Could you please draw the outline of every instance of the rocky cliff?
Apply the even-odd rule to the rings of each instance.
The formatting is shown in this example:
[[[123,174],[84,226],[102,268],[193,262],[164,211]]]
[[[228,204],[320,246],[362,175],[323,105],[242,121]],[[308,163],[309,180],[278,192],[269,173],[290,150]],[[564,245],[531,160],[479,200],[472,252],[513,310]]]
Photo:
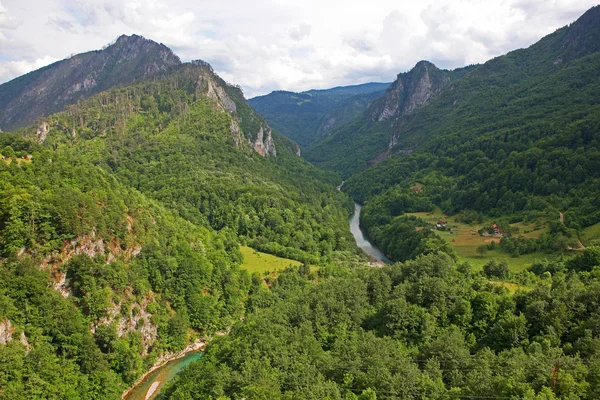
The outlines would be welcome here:
[[[181,63],[178,57],[167,47],[137,35],[127,36],[123,35],[105,49],[79,54],[17,78],[0,86],[0,130],[10,130],[33,123],[36,119],[62,110],[68,105],[115,86],[126,85],[142,79],[146,79]]]
[[[451,84],[451,72],[439,69],[429,61],[420,61],[408,72],[399,74],[382,98],[378,100],[368,109],[367,114],[370,119],[377,122],[390,121],[392,129],[392,133],[387,149],[369,161],[369,164],[377,163],[387,158],[398,140],[399,131],[403,124],[402,118],[408,116],[427,104]]]
[[[414,68],[407,72],[399,74],[397,78],[387,90],[384,96],[378,100],[369,108],[368,114],[372,121],[384,121],[398,118],[412,113],[427,103],[451,83],[450,73],[439,69],[433,64],[427,61],[420,61]]]
[[[361,116],[340,126],[332,128],[328,135],[313,144],[305,153],[308,160],[325,168],[334,168],[345,177],[350,171],[354,172],[384,160],[389,157],[394,146],[398,143],[403,126],[421,109],[435,99],[456,81],[472,70],[472,66],[451,71],[438,69],[432,62],[420,61],[411,70],[397,75],[397,79],[389,86],[382,97],[375,99]],[[348,159],[338,156],[341,154],[349,155]],[[344,167],[339,167],[341,157]],[[400,151],[413,151],[407,148]]]
[[[195,83],[196,91],[200,92],[216,103],[223,112],[229,113],[232,117],[230,132],[237,147],[247,142],[257,153],[263,156],[277,156],[277,151],[270,126],[247,105],[241,88],[227,83],[218,76],[209,64],[201,60],[195,60],[188,64],[184,64],[181,69],[187,69],[196,74]]]

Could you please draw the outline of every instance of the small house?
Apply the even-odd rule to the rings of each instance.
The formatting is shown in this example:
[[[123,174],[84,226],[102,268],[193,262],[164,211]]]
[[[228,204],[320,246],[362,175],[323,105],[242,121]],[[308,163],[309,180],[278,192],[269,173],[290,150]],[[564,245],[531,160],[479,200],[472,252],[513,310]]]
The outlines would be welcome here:
[[[493,234],[499,234],[500,232],[499,228],[497,224],[493,224],[491,227]]]
[[[446,227],[447,223],[447,222],[442,220],[438,220],[436,224],[436,227],[439,228]]]

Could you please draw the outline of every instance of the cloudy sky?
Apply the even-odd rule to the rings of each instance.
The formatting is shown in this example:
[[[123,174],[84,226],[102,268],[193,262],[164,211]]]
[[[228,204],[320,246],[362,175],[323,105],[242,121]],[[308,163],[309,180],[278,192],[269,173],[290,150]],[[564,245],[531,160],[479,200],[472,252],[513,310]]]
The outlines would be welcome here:
[[[201,58],[209,62],[225,80],[242,85],[248,98],[280,88],[297,91],[373,81],[392,81],[397,73],[409,70],[418,60],[427,59],[440,67],[450,69],[474,63],[479,63],[517,48],[526,47],[560,27],[572,22],[598,1],[594,0],[363,0],[130,0],[0,0],[0,83],[73,54],[100,48],[123,34],[136,33],[169,46],[184,61]]]

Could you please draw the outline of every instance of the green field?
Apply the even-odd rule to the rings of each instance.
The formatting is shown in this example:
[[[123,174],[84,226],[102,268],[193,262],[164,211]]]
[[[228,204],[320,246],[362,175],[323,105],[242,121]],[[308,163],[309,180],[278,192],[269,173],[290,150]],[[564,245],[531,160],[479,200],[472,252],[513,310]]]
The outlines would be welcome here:
[[[259,252],[247,246],[240,246],[240,249],[244,257],[244,260],[241,267],[251,273],[257,272],[261,275],[266,272],[275,272],[283,270],[290,266],[297,266],[301,264],[299,261],[278,257],[270,254]]]
[[[581,239],[582,243],[586,246],[595,245],[600,245],[600,223],[596,224],[583,229]]]
[[[515,294],[518,290],[524,291],[528,291],[532,290],[532,288],[527,286],[519,285],[514,283],[497,281],[488,281],[491,283],[495,285],[501,286],[507,289],[510,293],[511,294]]]
[[[436,233],[454,247],[461,261],[469,262],[475,269],[480,269],[488,262],[493,259],[497,261],[507,261],[509,267],[512,272],[518,272],[526,269],[536,261],[549,257],[549,255],[544,253],[535,253],[513,257],[510,255],[502,252],[498,249],[486,252],[482,258],[476,251],[477,247],[488,244],[492,241],[499,243],[501,238],[497,237],[489,237],[481,236],[478,232],[481,228],[492,224],[492,221],[486,221],[481,224],[466,224],[457,222],[455,217],[448,217],[438,208],[432,212],[407,213],[407,215],[412,215],[421,218],[426,222],[433,225],[439,220],[447,221],[449,227],[457,227],[451,231],[436,231]],[[533,238],[537,238],[548,229],[545,224],[521,223],[511,225],[519,229],[519,234],[526,237]],[[526,234],[523,232],[530,231]]]

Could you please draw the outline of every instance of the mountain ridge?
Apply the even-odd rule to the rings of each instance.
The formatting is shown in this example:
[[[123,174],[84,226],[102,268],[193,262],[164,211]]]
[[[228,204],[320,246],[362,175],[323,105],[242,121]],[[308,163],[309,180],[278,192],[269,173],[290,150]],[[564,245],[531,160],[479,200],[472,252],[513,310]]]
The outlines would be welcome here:
[[[362,84],[336,87],[328,89],[313,89],[302,92],[295,92],[282,90],[274,91],[269,94],[248,99],[248,103],[257,111],[278,131],[296,142],[305,148],[321,137],[328,135],[335,127],[351,120],[367,108],[372,102],[383,94],[389,83],[370,82]]]
[[[19,77],[0,85],[0,129],[8,131],[33,123],[36,119],[62,110],[66,106],[115,86],[129,84],[142,79],[147,79],[174,66],[181,64],[180,58],[164,45],[155,42],[138,35],[121,35],[114,43],[100,50],[95,50],[75,55]]]
[[[439,69],[432,63],[428,61],[420,61],[413,68],[406,72],[398,74],[396,79],[388,88],[383,96],[373,102],[365,111],[352,121],[333,130],[330,135],[322,138],[311,145],[304,154],[308,160],[319,166],[329,168],[335,162],[331,147],[337,147],[343,154],[353,154],[346,160],[353,165],[357,160],[361,165],[343,167],[353,171],[357,171],[368,166],[380,162],[389,156],[398,139],[396,132],[404,126],[403,117],[409,117],[417,110],[425,106],[439,95],[444,89],[467,73],[473,70],[477,66],[468,66],[451,71]],[[363,131],[369,132],[364,141],[369,143],[365,146],[358,144],[359,135]],[[346,170],[333,168],[345,178],[349,176]]]

